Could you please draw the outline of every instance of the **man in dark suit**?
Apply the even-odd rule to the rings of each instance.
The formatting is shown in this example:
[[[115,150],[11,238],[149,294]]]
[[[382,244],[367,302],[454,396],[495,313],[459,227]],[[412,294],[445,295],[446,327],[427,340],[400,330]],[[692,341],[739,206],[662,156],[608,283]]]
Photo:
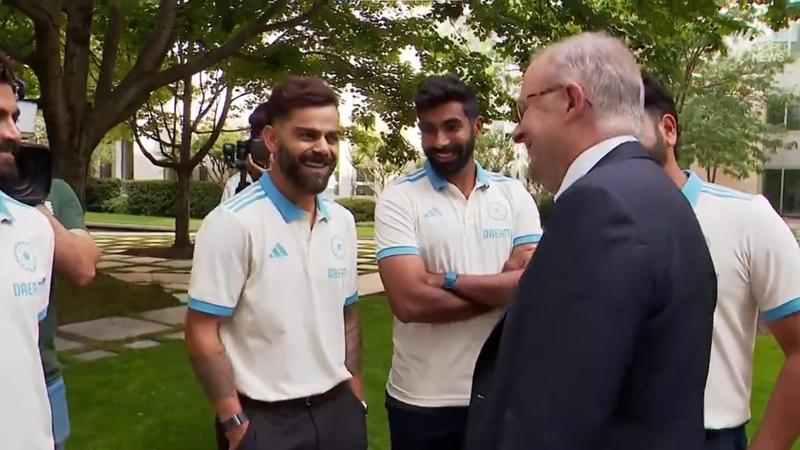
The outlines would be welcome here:
[[[708,369],[716,285],[714,268],[701,229],[687,200],[635,139],[644,115],[640,71],[630,51],[619,41],[604,34],[584,33],[552,46],[534,57],[524,77],[518,109],[520,118],[514,140],[526,145],[531,161],[531,176],[557,195],[547,229],[519,285],[517,296],[484,346],[476,366],[466,442],[467,450],[701,450],[704,444],[703,393]]]

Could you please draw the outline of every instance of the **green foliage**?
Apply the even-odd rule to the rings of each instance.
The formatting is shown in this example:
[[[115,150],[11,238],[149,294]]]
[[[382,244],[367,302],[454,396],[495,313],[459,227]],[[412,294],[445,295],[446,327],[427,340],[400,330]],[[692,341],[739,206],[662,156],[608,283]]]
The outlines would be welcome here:
[[[128,214],[129,210],[128,197],[123,195],[119,195],[103,202],[103,211],[115,214]]]
[[[501,130],[493,130],[485,129],[483,133],[476,139],[475,150],[475,158],[481,165],[484,169],[510,176],[512,171],[512,166],[516,159],[516,155],[513,144],[508,135]]]
[[[782,143],[776,137],[781,128],[764,122],[762,118],[763,108],[778,99],[785,102],[793,96],[776,88],[776,75],[782,71],[787,61],[782,59],[766,59],[757,57],[757,52],[747,52],[739,55],[717,56],[701,64],[693,75],[694,81],[687,93],[685,106],[681,114],[681,159],[684,166],[696,162],[705,169],[708,180],[713,181],[719,169],[737,178],[746,178],[750,173],[758,171],[769,156]]]
[[[119,179],[106,179],[92,178],[87,181],[86,196],[86,211],[105,212],[106,202],[116,197],[120,196],[122,183]]]
[[[356,222],[374,222],[374,212],[376,203],[373,197],[344,197],[335,199],[335,201],[350,211],[353,215]]]
[[[350,142],[352,150],[350,156],[352,165],[371,183],[373,192],[380,194],[392,177],[402,172],[404,165],[400,164],[397,158],[387,158],[391,153],[399,148],[407,149],[397,153],[413,155],[416,160],[417,153],[402,135],[390,132],[386,133],[381,133],[374,130],[374,123],[363,119],[361,123],[347,128],[344,133]]]
[[[177,194],[177,183],[173,181],[151,180],[153,181],[135,181],[126,183],[128,197],[129,213],[138,215],[175,217],[175,210],[174,199]],[[214,208],[218,205],[222,194],[222,188],[213,182],[192,182],[190,186],[189,198],[190,206],[190,216],[194,218],[203,218]]]
[[[551,214],[552,209],[554,205],[554,197],[552,193],[545,192],[541,192],[534,197],[540,217],[540,219],[543,229],[546,228],[546,223],[549,218]]]

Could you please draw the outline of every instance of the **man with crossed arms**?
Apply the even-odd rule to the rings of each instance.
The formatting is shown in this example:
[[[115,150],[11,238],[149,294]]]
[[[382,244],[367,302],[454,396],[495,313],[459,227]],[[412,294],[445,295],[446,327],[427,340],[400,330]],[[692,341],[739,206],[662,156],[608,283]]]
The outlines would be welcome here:
[[[393,450],[461,450],[465,430],[474,366],[481,347],[499,319],[541,234],[538,211],[532,197],[520,182],[485,170],[473,158],[475,140],[483,128],[477,100],[472,90],[455,76],[433,76],[423,81],[417,93],[416,107],[423,148],[427,158],[424,168],[399,180],[383,192],[375,214],[379,269],[395,317],[393,361],[387,387],[387,406]]]

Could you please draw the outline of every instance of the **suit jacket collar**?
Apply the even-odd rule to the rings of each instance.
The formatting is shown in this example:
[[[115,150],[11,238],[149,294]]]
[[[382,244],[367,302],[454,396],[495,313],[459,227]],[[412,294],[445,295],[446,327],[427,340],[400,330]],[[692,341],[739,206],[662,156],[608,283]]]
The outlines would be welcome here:
[[[628,135],[622,135],[606,139],[594,145],[579,155],[572,163],[568,169],[557,192],[554,197],[554,201],[558,199],[560,195],[572,185],[589,172],[602,160],[615,150],[626,143],[633,142],[638,142],[635,137]]]

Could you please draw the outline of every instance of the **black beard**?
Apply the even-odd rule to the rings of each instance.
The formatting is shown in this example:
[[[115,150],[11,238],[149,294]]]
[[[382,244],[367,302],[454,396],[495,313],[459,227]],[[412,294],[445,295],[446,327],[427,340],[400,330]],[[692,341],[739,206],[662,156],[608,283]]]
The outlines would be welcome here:
[[[18,144],[14,141],[0,140],[0,154],[9,154],[13,157],[2,156],[0,160],[0,182],[7,183],[14,182],[18,180],[19,175],[15,157],[18,152]]]
[[[663,167],[666,165],[667,155],[668,150],[660,133],[660,130],[656,126],[655,133],[656,141],[650,146],[643,146],[648,153],[659,165]]]
[[[311,194],[316,195],[322,192],[327,188],[329,179],[333,172],[336,165],[336,161],[332,154],[328,155],[310,150],[303,153],[295,158],[292,154],[283,144],[279,144],[277,155],[277,164],[286,176],[290,180],[303,191]],[[326,174],[319,176],[304,173],[302,164],[308,162],[328,164],[328,170]]]
[[[465,144],[461,145],[457,143],[451,143],[443,148],[433,147],[423,148],[424,152],[431,166],[438,175],[445,178],[454,175],[464,169],[473,156],[475,143],[475,135],[471,134],[470,138]],[[458,156],[452,161],[444,163],[438,161],[434,159],[435,154],[439,152],[455,153]]]

